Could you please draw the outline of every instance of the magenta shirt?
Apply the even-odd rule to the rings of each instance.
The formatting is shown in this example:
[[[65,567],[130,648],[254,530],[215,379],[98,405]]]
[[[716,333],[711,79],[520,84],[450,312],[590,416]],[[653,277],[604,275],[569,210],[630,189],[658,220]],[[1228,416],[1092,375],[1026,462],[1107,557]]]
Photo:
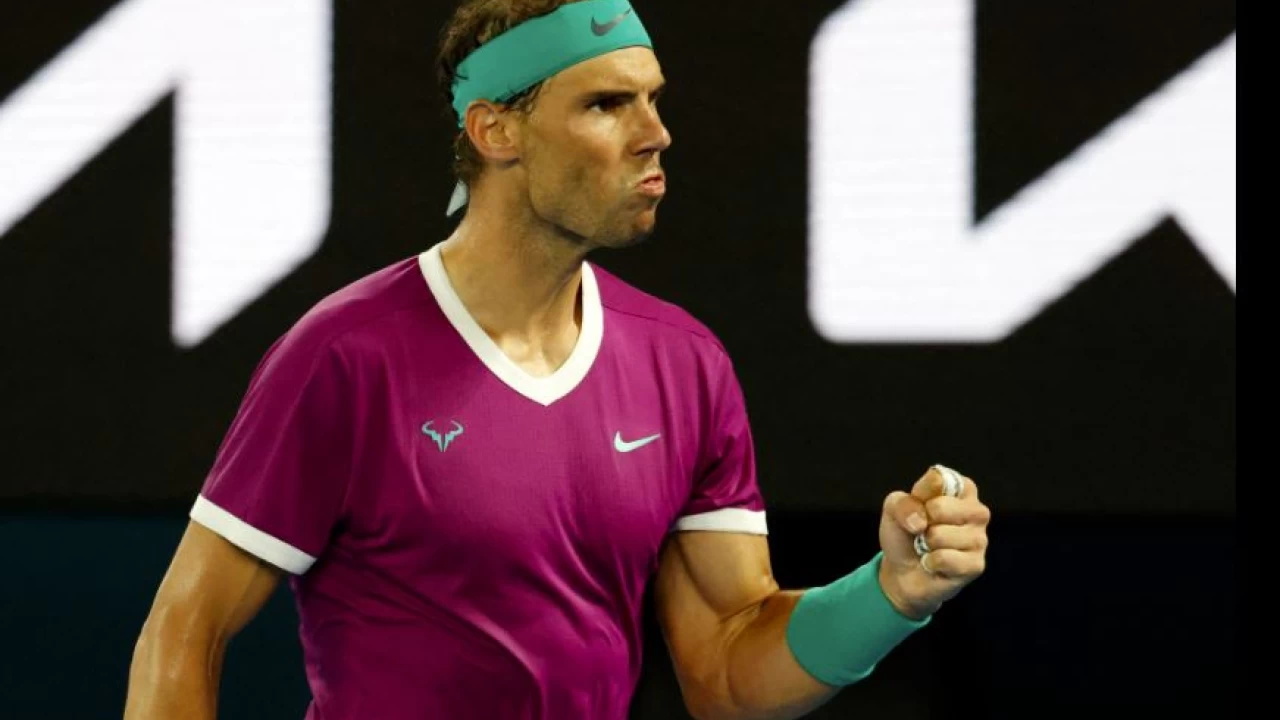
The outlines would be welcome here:
[[[710,331],[679,308],[641,292],[588,262],[582,268],[583,329],[569,360],[550,377],[536,379],[511,362],[470,317],[449,284],[437,247],[362,278],[319,303],[271,347],[257,369],[190,516],[249,552],[289,572],[300,618],[300,636],[312,697],[308,720],[463,718],[625,720],[642,665],[641,604],[666,534],[680,529],[767,533],[744,398],[725,349]]]

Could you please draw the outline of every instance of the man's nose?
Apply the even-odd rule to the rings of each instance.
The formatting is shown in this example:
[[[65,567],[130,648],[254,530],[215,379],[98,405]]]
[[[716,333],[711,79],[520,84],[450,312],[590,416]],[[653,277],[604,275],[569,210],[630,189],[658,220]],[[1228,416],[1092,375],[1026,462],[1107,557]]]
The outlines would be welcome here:
[[[649,106],[644,111],[642,120],[641,143],[640,152],[647,153],[661,152],[666,150],[672,145],[672,138],[670,132],[662,121],[659,113],[656,107]]]

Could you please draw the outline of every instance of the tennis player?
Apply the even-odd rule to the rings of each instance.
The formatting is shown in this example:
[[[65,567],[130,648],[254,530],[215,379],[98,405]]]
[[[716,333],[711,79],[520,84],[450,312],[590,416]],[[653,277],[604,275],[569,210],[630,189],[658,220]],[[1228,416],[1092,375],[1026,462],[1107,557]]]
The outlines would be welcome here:
[[[879,530],[881,553],[850,563],[851,572],[823,587],[783,591],[771,576],[764,500],[758,487],[746,404],[729,355],[713,333],[684,311],[626,284],[585,259],[593,249],[630,246],[651,234],[666,185],[660,158],[673,142],[656,108],[665,80],[642,21],[627,0],[467,0],[442,33],[440,72],[458,123],[455,210],[466,209],[450,238],[373,273],[320,301],[265,352],[190,512],[191,521],[162,582],[132,658],[126,718],[213,718],[224,649],[286,577],[296,597],[312,720],[484,719],[625,720],[642,666],[642,596],[654,581],[657,612],[688,709],[695,718],[800,718],[869,674],[882,659],[984,570],[988,513],[972,480],[933,466],[908,488],[887,495]]]

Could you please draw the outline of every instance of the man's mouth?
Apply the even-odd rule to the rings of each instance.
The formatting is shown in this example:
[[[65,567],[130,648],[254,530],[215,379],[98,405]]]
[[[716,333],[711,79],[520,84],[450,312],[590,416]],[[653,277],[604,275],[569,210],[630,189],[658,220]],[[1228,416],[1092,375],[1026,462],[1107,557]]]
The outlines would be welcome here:
[[[654,196],[660,196],[664,194],[666,189],[665,174],[661,172],[656,172],[647,176],[639,183],[639,187],[644,194]]]

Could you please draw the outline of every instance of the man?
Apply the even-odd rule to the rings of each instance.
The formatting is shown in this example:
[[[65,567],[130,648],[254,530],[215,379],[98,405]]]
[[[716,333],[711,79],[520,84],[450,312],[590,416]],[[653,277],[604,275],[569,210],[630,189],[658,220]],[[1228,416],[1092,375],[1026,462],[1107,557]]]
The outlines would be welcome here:
[[[450,209],[470,205],[451,238],[364,278],[321,301],[267,351],[220,449],[138,642],[130,676],[126,718],[213,718],[223,649],[288,574],[297,598],[302,645],[313,699],[307,718],[625,719],[641,666],[641,596],[655,575],[658,613],[689,710],[696,718],[789,718],[801,716],[871,672],[880,659],[983,570],[988,516],[974,483],[943,467],[930,468],[910,490],[887,496],[879,532],[883,552],[826,587],[783,592],[771,577],[763,499],[758,489],[745,403],[728,355],[711,332],[678,308],[644,294],[584,260],[591,249],[629,246],[652,232],[665,183],[659,159],[672,141],[655,108],[664,80],[644,26],[627,0],[468,0],[455,14],[442,39],[441,71],[460,126],[457,169],[462,185]]]

